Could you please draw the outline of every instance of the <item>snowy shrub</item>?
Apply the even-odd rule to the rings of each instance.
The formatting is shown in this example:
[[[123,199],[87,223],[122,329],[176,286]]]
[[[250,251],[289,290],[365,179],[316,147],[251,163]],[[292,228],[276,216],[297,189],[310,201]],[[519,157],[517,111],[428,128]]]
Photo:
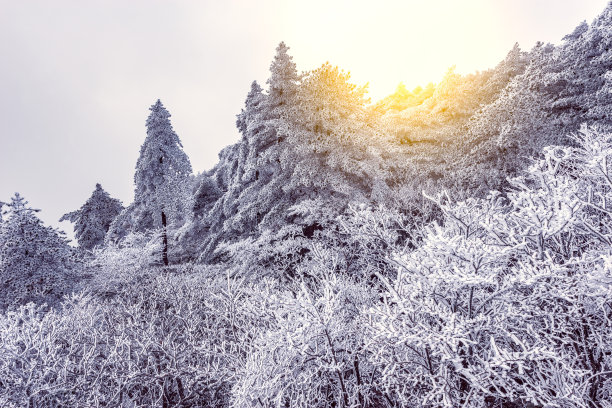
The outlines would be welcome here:
[[[92,258],[86,267],[91,279],[87,284],[87,288],[95,292],[111,294],[117,292],[121,286],[134,284],[139,278],[152,273],[155,266],[159,266],[161,260],[162,242],[160,232],[142,233],[136,232],[129,234],[117,243],[108,242],[104,247],[94,249]]]
[[[593,192],[598,183],[576,175],[594,168],[599,170],[599,185],[606,179],[603,163],[610,158],[600,146],[593,155],[593,139],[588,133],[580,137],[576,155],[570,148],[547,148],[525,176],[511,180],[512,189],[505,198],[494,192],[486,199],[471,199],[456,203],[443,196],[434,198],[445,215],[444,225],[435,223],[426,227],[422,245],[414,251],[399,252],[393,258],[397,266],[397,278],[387,280],[383,303],[370,309],[369,342],[374,363],[384,373],[381,383],[402,405],[415,406],[425,403],[442,406],[479,406],[496,403],[533,404],[537,406],[559,406],[588,407],[606,399],[610,391],[611,292],[607,286],[610,279],[605,256],[598,250],[605,241],[608,222],[601,217],[597,225],[589,224],[592,204],[582,195],[584,191]],[[600,208],[596,208],[605,219],[609,216]],[[609,140],[609,136],[599,135],[599,141]],[[606,200],[600,189],[597,200]]]
[[[2,406],[141,407],[215,407],[228,405],[231,387],[245,359],[250,344],[266,321],[265,309],[256,305],[266,300],[260,294],[266,290],[244,288],[241,280],[209,278],[204,270],[198,273],[175,275],[166,273],[155,276],[147,282],[136,284],[109,300],[102,300],[90,295],[79,295],[66,300],[61,309],[44,312],[40,307],[30,304],[0,316],[0,402]]]
[[[233,390],[233,407],[251,406],[302,407],[353,406],[376,405],[379,396],[374,392],[372,382],[372,368],[364,356],[361,331],[360,308],[373,302],[374,293],[368,289],[347,279],[332,274],[311,286],[303,283],[295,291],[281,290],[269,294],[266,312],[272,316],[272,325],[254,340],[244,368]]]

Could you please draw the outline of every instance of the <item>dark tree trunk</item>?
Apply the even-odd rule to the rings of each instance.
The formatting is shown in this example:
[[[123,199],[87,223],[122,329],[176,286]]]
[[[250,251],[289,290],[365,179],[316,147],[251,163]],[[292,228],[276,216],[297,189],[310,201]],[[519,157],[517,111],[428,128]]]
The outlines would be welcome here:
[[[163,238],[163,261],[165,266],[169,266],[168,255],[168,248],[167,229],[167,225],[166,216],[164,212],[162,210],[161,216],[162,220]]]

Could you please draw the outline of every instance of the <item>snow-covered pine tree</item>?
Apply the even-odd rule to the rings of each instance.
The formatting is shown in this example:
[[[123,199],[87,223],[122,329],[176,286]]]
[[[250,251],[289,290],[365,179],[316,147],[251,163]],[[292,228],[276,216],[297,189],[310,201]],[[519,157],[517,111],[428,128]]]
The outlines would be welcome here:
[[[368,195],[373,179],[384,179],[380,166],[380,161],[373,152],[378,150],[382,138],[376,127],[369,124],[365,117],[366,87],[359,87],[349,82],[350,74],[343,71],[327,63],[305,75],[298,91],[291,115],[293,131],[290,136],[290,144],[295,147],[295,152],[284,152],[295,157],[282,157],[281,162],[294,162],[292,188],[305,188],[318,194],[342,195],[358,200]]]
[[[172,182],[186,182],[192,173],[192,168],[188,157],[184,151],[181,141],[173,129],[170,120],[170,114],[159,99],[150,109],[151,113],[146,121],[147,131],[147,136],[140,150],[140,156],[137,162],[134,180],[136,186],[135,201],[143,201],[151,203],[155,203],[169,213],[168,216],[179,217],[169,193],[175,192],[172,186]]]
[[[288,223],[298,229],[322,225],[342,212],[348,200],[367,196],[374,190],[369,178],[381,180],[379,190],[383,190],[384,179],[381,175],[380,163],[372,153],[380,141],[374,128],[365,118],[365,89],[348,83],[348,75],[327,64],[315,71],[300,76],[286,46],[281,42],[271,65],[268,92],[264,93],[259,85],[254,82],[246,99],[244,108],[237,118],[237,126],[243,136],[239,143],[226,149],[220,156],[221,161],[211,174],[224,194],[212,207],[208,216],[210,234],[203,249],[205,259],[211,257],[220,241],[230,242],[259,235],[267,229],[280,233]],[[324,219],[308,217],[289,211],[291,207],[306,200],[319,203],[327,209],[315,212],[329,214]]]
[[[525,157],[537,155],[547,145],[573,143],[565,136],[578,130],[582,124],[612,127],[612,99],[609,79],[612,75],[612,36],[610,30],[612,19],[612,2],[601,14],[590,25],[583,22],[557,46],[539,43],[526,55],[527,61],[514,50],[497,69],[506,70],[514,65],[517,69],[509,72],[521,72],[523,64],[527,63],[525,70],[511,79],[509,83],[494,101],[483,106],[474,114],[470,122],[465,145],[458,150],[460,159],[456,166],[471,179],[468,183],[472,190],[478,189],[484,194],[490,188],[507,187],[507,176],[515,176],[525,169]]]
[[[240,197],[246,194],[250,205],[259,208],[263,203],[254,196],[270,178],[265,175],[272,172],[264,171],[270,165],[262,156],[267,149],[273,148],[277,141],[276,121],[268,121],[272,115],[272,107],[268,106],[268,99],[257,82],[253,81],[245,102],[245,106],[237,117],[236,125],[242,135],[234,156],[229,159],[235,161],[228,182],[227,190],[223,197],[222,206],[224,213],[234,218],[235,222],[226,222],[224,228],[224,235],[241,235],[252,232],[257,226],[257,212],[261,213],[266,211],[265,205],[261,210],[245,211],[245,205],[241,202]],[[221,218],[217,221],[222,223],[226,220]]]
[[[163,263],[168,266],[168,255],[167,228],[168,222],[175,222],[182,218],[185,211],[185,188],[192,173],[192,168],[188,157],[182,148],[181,141],[173,129],[169,119],[171,115],[159,100],[150,108],[151,112],[146,122],[147,130],[147,137],[141,148],[134,178],[136,187],[135,200],[147,203],[152,212],[154,224],[162,226],[164,247],[163,252]]]
[[[293,57],[288,54],[289,47],[282,41],[276,49],[276,54],[270,68],[271,75],[267,82],[269,88],[270,104],[274,107],[279,107],[289,103],[297,90],[297,84],[300,78],[297,72],[296,65],[293,61]]]
[[[28,203],[17,192],[7,205],[8,209],[4,214],[8,217],[0,225],[0,287],[0,311],[10,306],[31,302],[52,304],[60,300],[69,290],[71,283],[75,280],[71,278],[72,272],[71,250],[65,237],[58,230],[43,225],[35,213],[39,211],[28,207]]]
[[[267,81],[269,89],[267,94],[262,92],[262,88],[257,82],[253,82],[242,112],[238,115],[236,124],[242,135],[242,139],[236,144],[225,149],[220,154],[220,161],[210,175],[224,193],[210,210],[209,221],[211,234],[202,249],[203,259],[211,257],[219,241],[230,241],[243,238],[260,230],[262,222],[268,227],[284,222],[279,210],[285,209],[292,205],[283,189],[292,175],[291,162],[283,168],[280,158],[282,150],[288,148],[286,141],[291,130],[291,124],[288,117],[290,108],[295,102],[300,76],[285,44],[281,42],[276,50],[276,54],[270,67],[271,76]],[[274,222],[263,222],[266,217]]]
[[[113,198],[102,188],[101,184],[97,183],[95,189],[90,197],[80,209],[64,214],[59,221],[69,221],[74,223],[74,231],[80,247],[83,249],[90,250],[104,243],[104,238],[112,222],[123,209],[121,202],[117,199]]]
[[[169,225],[178,226],[184,221],[184,217],[188,207],[188,200],[191,183],[192,168],[188,157],[183,150],[181,142],[174,130],[169,119],[171,115],[159,100],[150,107],[151,112],[146,122],[147,130],[147,136],[140,150],[140,155],[137,162],[134,180],[136,188],[134,202],[120,214],[110,227],[107,239],[115,240],[123,237],[127,232],[143,232],[149,230],[161,228],[164,242],[163,259],[164,264],[168,265],[168,257],[167,230]]]

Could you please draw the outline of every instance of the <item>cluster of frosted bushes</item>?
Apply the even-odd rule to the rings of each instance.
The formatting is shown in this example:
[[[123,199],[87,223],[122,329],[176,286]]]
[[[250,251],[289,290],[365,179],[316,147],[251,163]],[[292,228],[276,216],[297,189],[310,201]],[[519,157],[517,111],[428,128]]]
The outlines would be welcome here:
[[[76,407],[221,406],[228,402],[229,389],[234,380],[244,347],[253,335],[244,321],[253,322],[251,316],[245,316],[241,303],[246,294],[233,280],[213,280],[204,278],[202,273],[183,272],[179,275],[167,275],[159,271],[147,271],[135,277],[133,286],[109,298],[107,291],[103,302],[90,294],[81,294],[65,301],[61,309],[45,312],[32,304],[0,317],[0,330],[3,334],[0,346],[0,407],[72,406]]]
[[[612,407],[612,181],[610,136],[584,128],[573,147],[547,147],[524,176],[510,181],[513,190],[456,203],[444,193],[430,198],[442,212],[444,220],[406,231],[409,220],[388,209],[352,208],[334,227],[319,232],[308,243],[308,250],[288,278],[258,277],[252,264],[245,274],[241,268],[184,267],[171,271],[134,266],[129,285],[117,285],[102,298],[95,285],[63,303],[64,307],[46,312],[31,305],[0,316],[0,406],[200,407],[204,406],[269,407]],[[100,279],[120,265],[104,262]],[[232,245],[233,254],[240,254],[239,244]],[[103,259],[115,259],[107,252]]]

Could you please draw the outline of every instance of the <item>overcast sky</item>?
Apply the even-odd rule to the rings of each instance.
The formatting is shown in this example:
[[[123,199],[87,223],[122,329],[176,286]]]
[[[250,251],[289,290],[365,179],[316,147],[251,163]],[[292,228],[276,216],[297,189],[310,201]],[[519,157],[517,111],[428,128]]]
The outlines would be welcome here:
[[[79,208],[99,183],[113,196],[129,204],[133,197],[133,174],[140,146],[146,135],[145,123],[149,107],[159,97],[172,115],[172,121],[196,172],[213,167],[220,149],[238,140],[235,121],[254,78],[264,85],[277,43],[285,40],[300,70],[312,70],[327,61],[351,73],[356,84],[370,83],[370,95],[374,101],[392,92],[400,81],[410,88],[439,80],[452,64],[461,74],[491,68],[518,42],[523,49],[530,49],[537,40],[556,43],[584,19],[589,22],[606,7],[607,0],[555,0],[339,1],[327,0],[291,1],[157,1],[153,0],[91,1],[30,1],[0,0],[0,201],[7,201],[17,190],[37,208],[43,221],[71,232],[71,224],[56,222],[63,213]]]

